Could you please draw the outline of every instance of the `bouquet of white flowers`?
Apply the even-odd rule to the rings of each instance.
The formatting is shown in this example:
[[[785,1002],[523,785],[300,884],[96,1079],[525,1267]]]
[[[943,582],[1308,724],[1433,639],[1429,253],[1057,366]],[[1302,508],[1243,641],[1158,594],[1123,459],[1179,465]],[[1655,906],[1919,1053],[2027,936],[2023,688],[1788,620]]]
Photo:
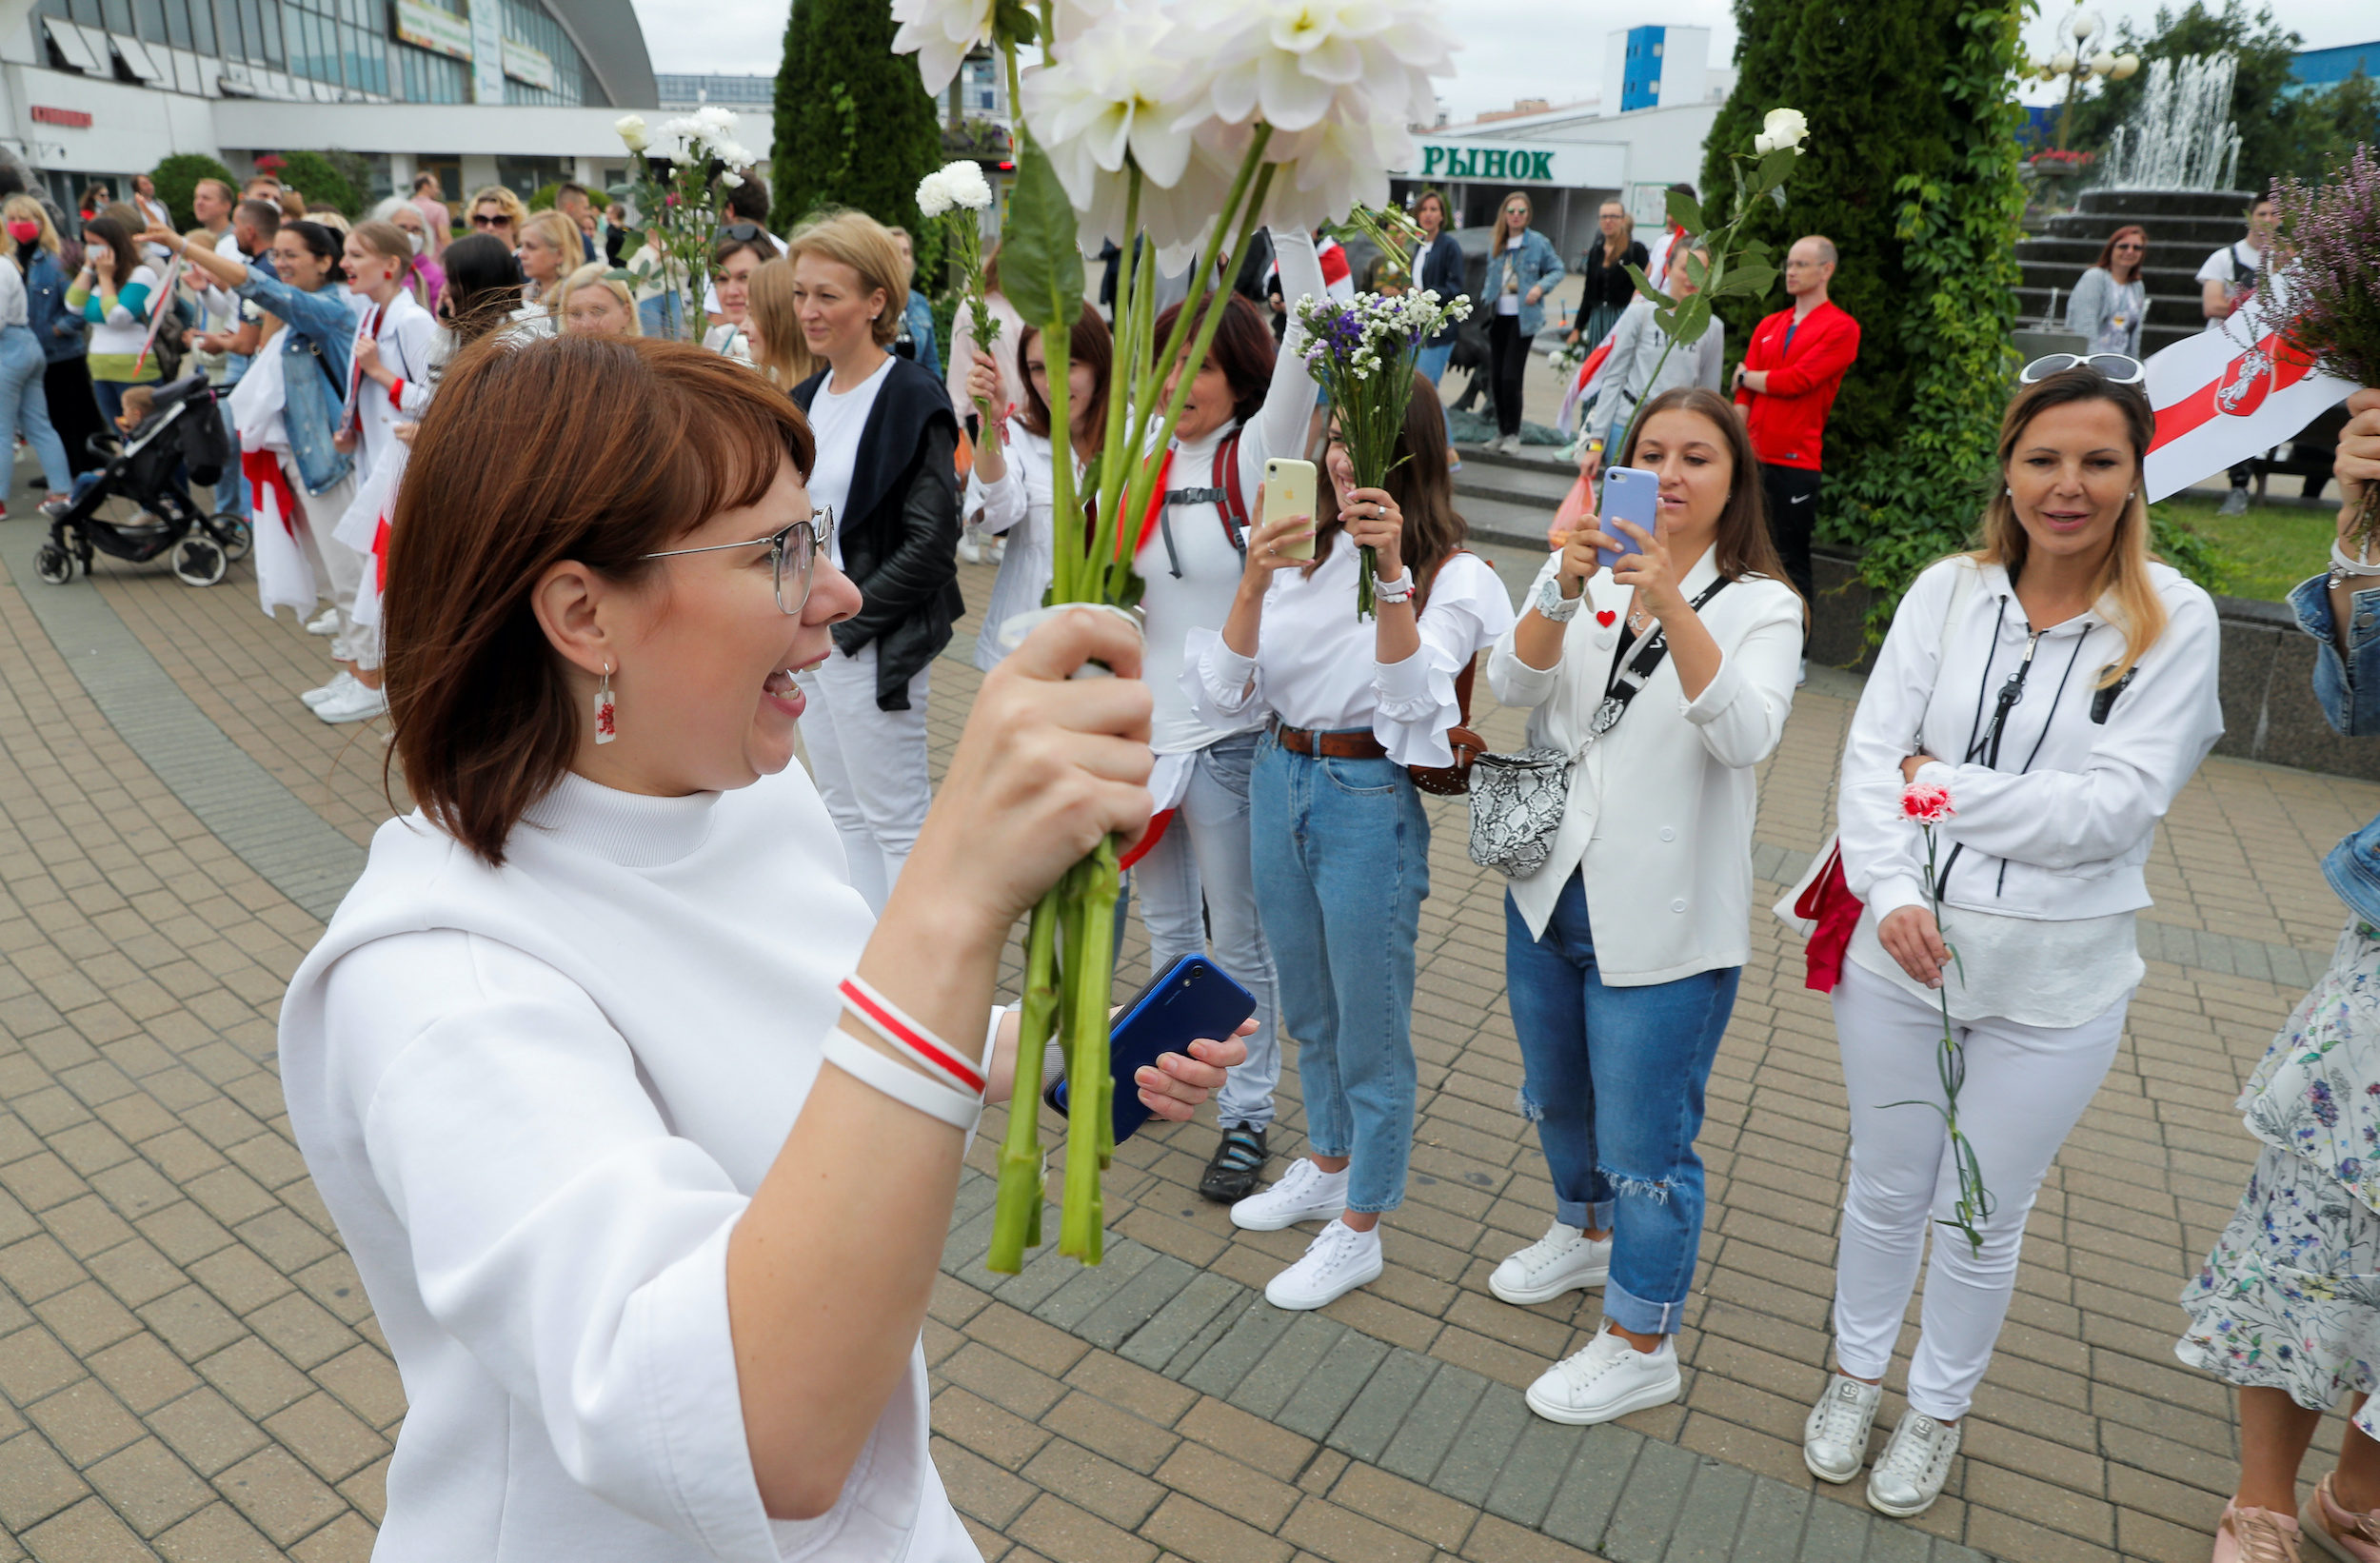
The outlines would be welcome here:
[[[633,208],[637,224],[658,238],[658,252],[648,264],[652,278],[677,304],[664,307],[664,316],[689,340],[700,340],[704,328],[698,280],[708,278],[709,257],[723,193],[744,183],[740,170],[753,166],[758,158],[736,140],[737,115],[712,104],[650,129],[641,114],[619,118],[614,129],[632,156],[629,179],[606,192]],[[632,269],[611,274],[633,285],[646,280]]]
[[[1308,334],[1304,359],[1310,374],[1326,390],[1359,487],[1379,487],[1398,462],[1396,452],[1415,386],[1417,358],[1422,345],[1448,324],[1466,318],[1471,308],[1467,297],[1443,303],[1433,290],[1393,294],[1359,294],[1344,305],[1304,296],[1297,303],[1296,317]],[[1356,608],[1359,619],[1374,615],[1374,550],[1362,548]]]

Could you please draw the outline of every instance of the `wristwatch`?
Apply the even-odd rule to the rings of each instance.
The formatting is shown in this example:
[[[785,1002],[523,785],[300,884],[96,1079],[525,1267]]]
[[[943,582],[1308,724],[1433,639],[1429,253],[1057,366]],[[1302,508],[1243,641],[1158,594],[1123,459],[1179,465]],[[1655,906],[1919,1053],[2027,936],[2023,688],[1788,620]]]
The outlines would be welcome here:
[[[1541,581],[1533,603],[1541,617],[1551,623],[1565,624],[1576,617],[1587,601],[1584,589],[1577,598],[1566,598],[1561,595],[1559,578],[1556,576]]]

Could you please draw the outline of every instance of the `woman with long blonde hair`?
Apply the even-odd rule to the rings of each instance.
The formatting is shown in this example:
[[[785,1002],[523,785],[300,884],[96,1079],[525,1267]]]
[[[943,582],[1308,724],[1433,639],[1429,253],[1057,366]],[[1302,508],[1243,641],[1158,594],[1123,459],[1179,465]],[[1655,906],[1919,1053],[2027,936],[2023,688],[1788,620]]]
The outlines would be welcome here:
[[[69,276],[60,260],[61,240],[43,203],[30,195],[16,194],[0,203],[0,221],[7,225],[8,247],[25,276],[28,325],[44,356],[40,384],[45,410],[66,459],[69,477],[99,464],[88,451],[88,437],[103,431],[88,375],[85,321],[64,306]]]
[[[1899,1518],[1922,1513],[1940,1493],[2013,1293],[2025,1224],[2043,1176],[2093,1098],[2119,1043],[2130,997],[2144,974],[2134,932],[2155,825],[2220,734],[2217,618],[2207,593],[2152,556],[2141,466],[2155,425],[2135,361],[2054,355],[2028,366],[1997,441],[2003,486],[1984,513],[1980,547],[1926,569],[1903,599],[1851,725],[1838,797],[1842,880],[1863,905],[1832,992],[1850,1109],[1853,1148],[1834,1303],[1836,1370],[1805,1424],[1805,1464],[1829,1483],[1855,1479],[1930,1231],[1934,1244],[1903,1415],[1867,1486],[1870,1506]],[[1953,814],[1924,831],[1902,812],[1905,788],[1945,788]],[[1942,1082],[1946,1027],[1965,1060],[1954,1104]],[[1953,1142],[1944,1115],[1954,1104],[1963,1144]]]
[[[744,327],[750,361],[777,386],[789,391],[823,366],[809,348],[799,319],[794,266],[791,260],[781,257],[756,267],[747,280]]]
[[[1483,288],[1488,307],[1490,386],[1499,432],[1491,445],[1510,452],[1518,450],[1522,412],[1522,383],[1531,343],[1543,325],[1545,297],[1563,278],[1564,267],[1549,239],[1530,227],[1533,207],[1526,193],[1516,188],[1503,199],[1493,229]]]

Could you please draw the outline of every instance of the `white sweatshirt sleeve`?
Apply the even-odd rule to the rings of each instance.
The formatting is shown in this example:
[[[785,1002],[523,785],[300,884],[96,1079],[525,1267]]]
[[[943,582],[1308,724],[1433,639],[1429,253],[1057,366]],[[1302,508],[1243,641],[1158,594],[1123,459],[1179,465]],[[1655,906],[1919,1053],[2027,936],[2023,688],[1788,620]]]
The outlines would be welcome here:
[[[1509,595],[1492,568],[1475,555],[1459,552],[1439,567],[1418,624],[1421,644],[1416,653],[1396,663],[1376,663],[1375,684],[1379,696],[1373,722],[1374,734],[1396,763],[1442,767],[1454,762],[1447,731],[1460,720],[1455,679],[1482,648],[1496,644],[1516,622]]]
[[[1026,518],[1029,501],[1023,464],[1033,458],[1030,440],[1021,432],[1005,448],[1002,477],[988,484],[981,477],[980,465],[970,472],[962,509],[962,515],[973,516],[981,512],[980,526],[985,533],[1004,534]]]
[[[379,940],[346,956],[325,978],[329,1035],[341,1037],[325,1081],[333,1102],[359,1124],[370,1176],[408,1237],[420,1297],[433,1317],[514,1397],[533,1408],[561,1466],[586,1490],[710,1555],[758,1561],[780,1556],[746,1447],[725,1292],[725,1246],[748,1201],[711,1156],[669,1129],[640,1081],[632,1050],[583,990],[526,954],[476,935],[433,930]],[[443,998],[426,1028],[392,1019],[381,997],[438,973]]]
[[[2196,769],[2224,729],[2218,695],[2219,625],[2211,599],[2192,585],[2165,594],[2170,622],[2099,726],[2088,762],[2081,770],[2043,769],[2018,774],[1938,760],[1921,768],[1917,780],[1950,786],[1958,812],[1942,829],[1945,839],[2003,859],[2067,872],[2111,862],[2134,847],[2166,813],[2175,793]]]
[[[1706,752],[1719,764],[1745,769],[1764,762],[1777,747],[1790,714],[1803,649],[1802,611],[1799,597],[1780,583],[1738,581],[1729,591],[1758,591],[1768,601],[1734,646],[1723,648],[1720,668],[1697,697],[1679,700],[1679,713],[1698,731]]]
[[[1536,600],[1542,583],[1557,574],[1561,559],[1560,553],[1550,553],[1522,596],[1522,606],[1511,626],[1497,638],[1486,667],[1488,685],[1500,704],[1532,709],[1551,700],[1558,686],[1562,666],[1561,659],[1551,668],[1536,669],[1518,657],[1516,645],[1517,623]]]
[[[1306,336],[1293,316],[1277,356],[1265,402],[1250,424],[1239,446],[1242,486],[1251,506],[1267,459],[1302,457],[1319,389],[1301,358]],[[1323,297],[1324,286],[1312,236],[1302,229],[1283,231],[1269,229],[1285,299],[1292,309],[1302,295]]]
[[[1852,720],[1838,782],[1838,832],[1847,886],[1879,918],[1925,900],[1923,839],[1917,827],[1900,816],[1895,803],[1905,785],[1900,763],[1914,751],[1935,683],[1942,642],[1942,623],[1959,569],[1973,566],[1956,559],[1929,567],[1902,599]],[[1965,610],[1971,614],[1987,599],[1981,591],[1969,593]]]

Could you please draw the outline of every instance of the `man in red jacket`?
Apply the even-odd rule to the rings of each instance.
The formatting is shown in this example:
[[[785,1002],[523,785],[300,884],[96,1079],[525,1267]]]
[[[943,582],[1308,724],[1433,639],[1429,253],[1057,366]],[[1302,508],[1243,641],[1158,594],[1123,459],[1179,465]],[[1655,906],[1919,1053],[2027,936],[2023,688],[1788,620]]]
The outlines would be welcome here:
[[[1860,328],[1855,319],[1828,300],[1828,286],[1836,267],[1836,247],[1824,236],[1811,235],[1796,241],[1788,252],[1783,276],[1792,306],[1762,320],[1755,329],[1735,380],[1735,401],[1746,416],[1750,440],[1759,463],[1771,528],[1790,578],[1807,601],[1815,601],[1810,551],[1819,489],[1824,425],[1843,377],[1859,351]]]

